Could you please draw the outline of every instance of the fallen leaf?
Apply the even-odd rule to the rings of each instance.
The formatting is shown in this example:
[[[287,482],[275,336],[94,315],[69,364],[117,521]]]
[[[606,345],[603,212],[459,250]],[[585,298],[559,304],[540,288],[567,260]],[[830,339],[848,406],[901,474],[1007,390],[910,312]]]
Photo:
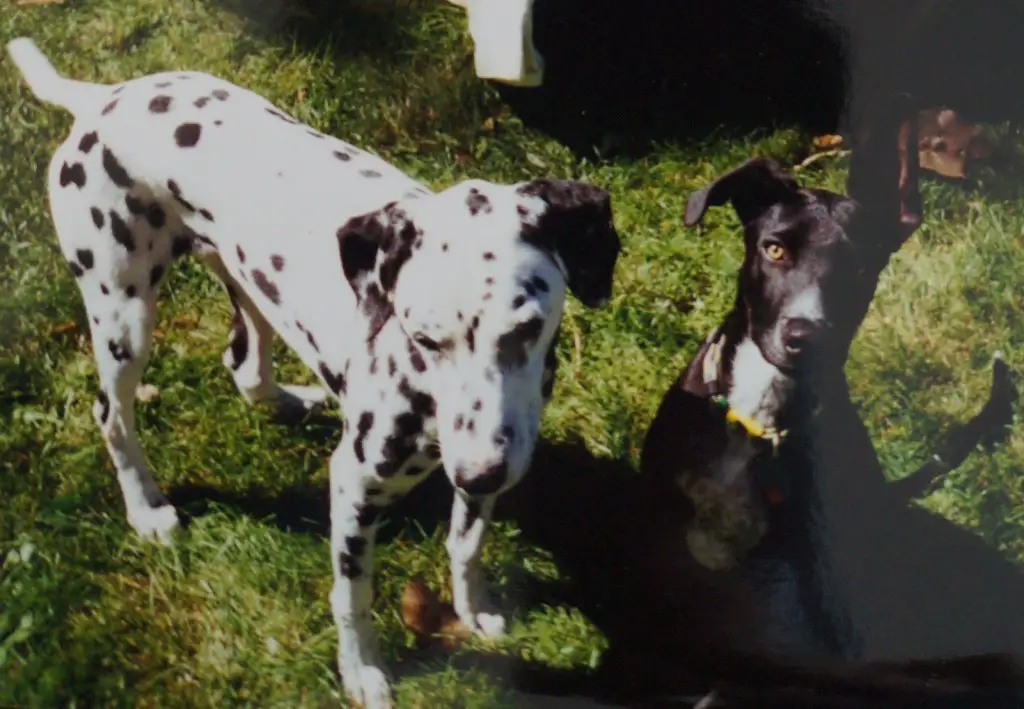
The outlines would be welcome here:
[[[78,333],[78,322],[71,320],[73,321],[67,321],[58,325],[53,327],[50,331],[50,335],[53,337],[62,337],[66,335]]]
[[[833,134],[824,135],[815,137],[812,142],[815,148],[822,149],[827,149],[834,148],[842,144],[843,140],[842,136]]]

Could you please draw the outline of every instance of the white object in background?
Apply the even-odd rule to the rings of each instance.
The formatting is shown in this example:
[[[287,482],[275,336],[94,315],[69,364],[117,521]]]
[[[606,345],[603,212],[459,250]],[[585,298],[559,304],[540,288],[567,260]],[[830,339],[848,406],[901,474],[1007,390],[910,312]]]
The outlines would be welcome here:
[[[448,0],[454,4],[467,8],[469,28],[475,47],[475,69],[478,77],[517,86],[534,87],[542,84],[544,71],[544,60],[534,46],[532,20],[533,0]]]

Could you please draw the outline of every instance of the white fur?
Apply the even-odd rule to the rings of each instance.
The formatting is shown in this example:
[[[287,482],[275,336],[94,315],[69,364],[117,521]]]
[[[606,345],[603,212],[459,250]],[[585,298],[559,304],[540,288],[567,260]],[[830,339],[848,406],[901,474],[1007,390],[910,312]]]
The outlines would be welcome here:
[[[76,119],[67,140],[56,150],[47,175],[51,210],[63,253],[72,266],[88,312],[101,389],[93,411],[118,474],[130,525],[141,535],[168,543],[179,522],[147,466],[134,427],[134,396],[151,350],[160,274],[170,269],[175,238],[183,235],[235,298],[238,322],[224,358],[244,399],[309,408],[328,397],[321,388],[282,386],[274,381],[271,354],[272,337],[278,334],[329,387],[342,374],[348,387],[341,398],[346,434],[330,460],[333,587],[331,602],[339,634],[339,666],[347,693],[368,709],[392,707],[391,693],[371,624],[373,542],[379,510],[411,489],[440,464],[439,445],[449,474],[459,468],[471,477],[503,458],[494,436],[507,426],[514,434],[508,446],[506,489],[516,483],[527,469],[538,432],[545,353],[553,342],[562,313],[566,282],[558,260],[521,240],[522,223],[536,220],[547,207],[545,201],[517,193],[516,187],[469,180],[437,195],[376,156],[299,123],[256,94],[206,74],[170,71],[107,87],[62,79],[29,39],[10,42],[8,52],[40,99],[68,108]],[[394,200],[423,240],[402,269],[393,296],[395,312],[370,345],[366,338],[366,320],[342,271],[337,231],[351,218],[375,211]],[[469,626],[488,636],[501,633],[505,621],[488,606],[478,559],[496,493],[474,503],[457,495],[447,547],[451,556],[455,609]],[[401,439],[415,450],[395,471],[380,472],[401,418],[411,415],[414,401],[436,401],[436,413],[421,411],[414,430]],[[522,363],[500,370],[493,365],[502,336],[534,317],[544,325],[522,348]],[[454,343],[439,356],[409,341],[417,332]],[[516,306],[525,280],[546,285]],[[476,321],[474,347],[468,347],[465,330]],[[485,201],[474,215],[466,204]]]
[[[774,414],[781,409],[794,384],[791,378],[769,362],[752,339],[745,338],[738,343],[735,351],[732,366],[732,382],[727,396],[730,406],[736,411],[758,421],[762,426],[771,427],[775,425]]]

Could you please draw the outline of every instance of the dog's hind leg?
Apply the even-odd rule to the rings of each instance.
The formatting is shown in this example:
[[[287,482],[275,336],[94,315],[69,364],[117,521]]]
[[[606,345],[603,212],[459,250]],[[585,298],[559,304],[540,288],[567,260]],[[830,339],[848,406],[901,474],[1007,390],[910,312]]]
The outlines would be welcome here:
[[[239,284],[228,272],[220,256],[213,252],[199,253],[200,259],[215,273],[225,286],[233,308],[233,320],[229,337],[229,345],[223,354],[223,362],[230,370],[237,388],[246,401],[253,404],[267,402],[281,409],[295,411],[307,411],[324,402],[328,395],[327,390],[317,386],[280,385],[274,379],[272,353],[274,330]]]
[[[115,468],[125,504],[128,523],[140,536],[167,544],[178,525],[177,512],[160,490],[143,455],[135,427],[135,396],[151,352],[156,313],[156,293],[151,290],[135,294],[130,285],[124,290],[115,284],[97,280],[79,281],[90,319],[91,334],[100,387],[93,409],[94,417],[101,431]]]

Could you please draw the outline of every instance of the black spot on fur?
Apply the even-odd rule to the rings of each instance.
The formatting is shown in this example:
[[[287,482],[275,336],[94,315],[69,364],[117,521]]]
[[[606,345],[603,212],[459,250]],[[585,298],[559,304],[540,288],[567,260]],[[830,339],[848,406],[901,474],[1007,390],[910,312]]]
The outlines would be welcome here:
[[[311,136],[318,139],[325,139],[324,135],[316,131],[312,130],[307,130],[307,133]]]
[[[191,122],[179,125],[174,132],[175,143],[182,148],[187,148],[194,147],[199,141],[202,129],[200,124]]]
[[[320,361],[318,365],[319,372],[330,389],[337,394],[343,394],[346,390],[346,383],[344,374],[332,372],[325,362]]]
[[[97,392],[96,400],[100,407],[99,418],[101,423],[105,424],[109,418],[110,408],[110,403],[108,395],[103,391],[101,390]]]
[[[143,212],[145,208],[143,201],[134,195],[128,194],[125,198],[125,202],[128,209],[131,214],[139,214]]]
[[[397,365],[396,361],[393,356],[389,355],[388,358],[388,373],[389,377],[393,377],[395,374],[397,369]]]
[[[110,209],[109,214],[112,234],[115,240],[124,247],[127,251],[131,252],[135,250],[135,242],[131,230],[125,222],[116,211]]]
[[[381,511],[379,507],[368,504],[358,506],[357,515],[357,522],[361,528],[368,527],[375,523]]]
[[[231,356],[229,366],[232,370],[236,370],[243,364],[247,357],[249,348],[248,335],[243,316],[234,288],[229,288],[228,292],[233,308],[233,316],[229,338],[229,345]]]
[[[59,177],[61,187],[65,187],[70,184],[74,184],[80,189],[84,187],[86,183],[86,176],[83,163],[75,163],[69,166],[66,161],[62,166]]]
[[[175,200],[191,212],[195,212],[196,210],[194,206],[182,196],[181,189],[175,180],[171,179],[167,182],[168,188]]]
[[[340,553],[339,560],[340,573],[345,577],[352,580],[359,578],[362,574],[362,570],[356,560],[351,554],[345,553]]]
[[[538,316],[517,325],[510,331],[500,336],[497,342],[497,359],[499,367],[506,369],[520,368],[526,361],[527,347],[537,339],[543,330],[544,320]]]
[[[280,305],[280,293],[277,287],[273,282],[269,280],[264,272],[258,269],[253,269],[252,274],[253,281],[260,290],[274,305]]]
[[[369,169],[360,170],[360,174],[364,177],[369,178],[378,178],[383,177],[381,173],[375,170]]]
[[[471,188],[467,197],[466,203],[471,216],[475,216],[482,211],[486,214],[492,212],[493,208],[488,197],[479,192],[478,188]]]
[[[83,135],[78,145],[78,149],[82,152],[88,154],[98,141],[98,134],[94,131]]]
[[[114,184],[119,187],[127,189],[133,185],[133,181],[119,161],[107,147],[104,147],[102,153],[102,163],[105,171]]]
[[[306,332],[306,338],[313,350],[319,353],[319,349],[318,344],[312,332]]]
[[[491,261],[495,259],[495,254],[492,252],[485,252],[483,255],[483,259],[486,261]]]
[[[223,123],[223,121],[219,119],[218,119],[214,121],[214,125],[217,126],[221,126]]]
[[[546,280],[539,276],[536,276],[531,279],[531,283],[537,291],[547,293],[550,289],[549,285]]]
[[[351,160],[351,156],[347,153],[342,151],[336,150],[332,152],[334,156],[340,161],[347,162]]]
[[[127,297],[132,298],[136,296],[137,290],[134,285],[130,285],[125,288],[125,293]]]
[[[274,270],[279,272],[283,269],[285,261],[283,256],[274,254],[270,258],[271,264]]]
[[[101,115],[108,115],[115,108],[119,101],[119,99],[114,99],[105,106],[101,111]]]
[[[108,340],[108,349],[115,360],[119,362],[131,360],[131,355],[127,347],[113,340]]]
[[[466,425],[466,430],[471,433],[475,432],[475,421],[476,420],[470,419]]]
[[[158,204],[154,202],[149,205],[146,209],[146,218],[148,222],[153,229],[160,229],[166,224],[166,215],[162,207]]]
[[[465,419],[463,415],[459,414],[454,418],[453,425],[455,431],[457,432],[462,430],[465,424]]]
[[[202,217],[208,221],[212,222],[214,221],[214,217],[211,212],[205,209],[199,209],[199,213]]]
[[[423,358],[415,346],[411,339],[407,339],[407,347],[410,357],[410,361],[415,371],[421,373],[426,371],[426,364]]]
[[[466,339],[470,352],[475,352],[475,330],[479,327],[480,321],[478,316],[474,316],[467,331]]]
[[[366,459],[364,447],[366,437],[372,428],[374,421],[374,414],[368,411],[361,413],[357,426],[357,436],[353,445],[358,462],[364,463]]]
[[[299,122],[287,116],[273,108],[268,107],[264,110],[270,114],[281,120],[293,125]]]
[[[246,260],[246,255],[244,251],[240,245],[236,245],[236,251],[239,261],[244,264]]]
[[[73,261],[69,261],[68,266],[72,273],[76,278],[80,278],[84,273],[82,267],[77,263]]]
[[[165,269],[164,265],[157,264],[151,269],[150,276],[150,283],[151,287],[155,287],[163,277]]]
[[[493,277],[486,277],[484,283],[485,281],[485,285],[490,286],[494,285],[494,281],[495,282]]]
[[[94,265],[94,256],[91,250],[87,249],[80,249],[76,251],[76,257],[78,261],[84,269],[91,269]]]
[[[225,101],[229,97],[229,93],[223,89],[215,89],[212,93],[213,98],[217,99],[219,101]]]
[[[155,88],[166,88],[172,85],[172,82],[168,81],[162,81],[164,82],[159,82],[155,84]]]
[[[357,557],[363,554],[367,545],[367,540],[360,536],[346,536],[344,541],[346,548],[350,554]]]
[[[472,410],[475,411],[480,411],[482,408],[482,401],[478,399],[473,402],[472,406]]]
[[[193,103],[194,106],[198,108],[204,108],[209,102],[211,98],[204,96],[196,99]]]
[[[177,258],[191,252],[193,247],[193,241],[190,236],[182,235],[176,235],[172,242],[172,258]]]
[[[106,284],[101,283],[100,286],[101,293],[104,295],[109,295],[109,289]]]
[[[432,396],[424,392],[414,389],[410,384],[407,378],[403,378],[399,384],[398,389],[399,393],[410,402],[410,407],[414,413],[422,417],[433,417],[436,413],[436,402]]]
[[[98,316],[93,316],[92,319],[93,323],[97,325],[100,323],[100,320]]]
[[[447,252],[449,248],[449,244],[447,242],[443,242],[441,247],[443,252]]]
[[[95,207],[91,207],[90,210],[91,217],[94,224],[98,229],[103,227],[104,223],[104,217],[103,213],[99,208]]]
[[[372,376],[372,374],[376,374],[378,367],[378,357],[372,357],[369,366],[369,372]]]
[[[170,96],[164,95],[159,95],[150,100],[148,107],[149,111],[153,113],[166,113],[170,108],[173,100]]]
[[[512,300],[512,305],[513,309],[517,309],[523,306],[526,301],[526,297],[522,295],[518,295]]]

